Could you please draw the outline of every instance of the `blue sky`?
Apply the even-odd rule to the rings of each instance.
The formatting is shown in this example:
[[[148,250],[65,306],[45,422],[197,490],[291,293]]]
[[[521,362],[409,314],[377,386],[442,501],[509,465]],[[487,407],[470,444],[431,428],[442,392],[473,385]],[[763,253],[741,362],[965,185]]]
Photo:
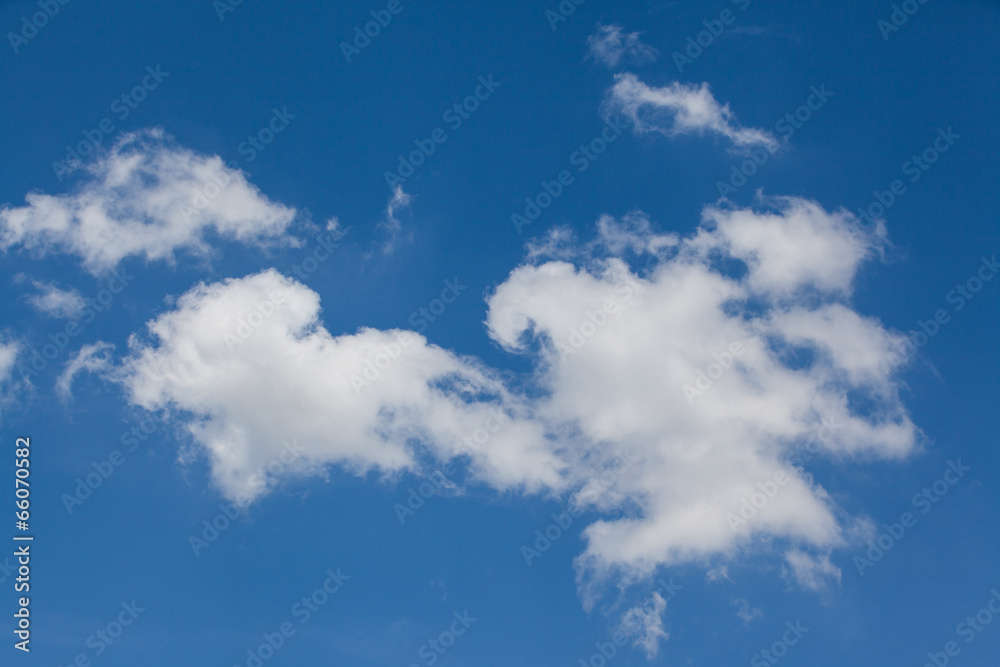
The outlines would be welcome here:
[[[103,4],[2,2],[2,82],[0,400],[3,488],[13,489],[15,438],[31,436],[31,654],[16,650],[9,619],[4,664],[385,665],[795,665],[996,664],[1000,653],[998,608],[997,289],[999,6],[991,2],[762,3],[469,3],[373,2]],[[0,556],[4,614],[17,609],[11,545]],[[760,511],[740,509],[756,493]]]

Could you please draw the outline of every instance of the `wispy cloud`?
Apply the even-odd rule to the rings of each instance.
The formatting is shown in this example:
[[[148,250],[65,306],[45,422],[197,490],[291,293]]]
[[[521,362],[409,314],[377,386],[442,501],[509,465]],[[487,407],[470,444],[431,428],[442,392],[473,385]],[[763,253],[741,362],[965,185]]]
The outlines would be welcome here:
[[[753,128],[744,128],[737,123],[728,105],[720,105],[711,92],[706,82],[699,85],[674,82],[659,88],[649,86],[630,73],[616,75],[615,83],[609,91],[604,108],[605,116],[622,115],[629,121],[635,133],[657,132],[669,137],[687,134],[717,134],[730,140],[737,148],[746,149],[760,146],[774,152],[780,146],[777,140],[769,131]]]
[[[641,42],[639,32],[626,33],[621,25],[604,25],[598,24],[596,33],[588,37],[587,41],[588,49],[588,56],[609,68],[616,68],[623,62],[635,65],[652,62],[659,56],[656,49]]]

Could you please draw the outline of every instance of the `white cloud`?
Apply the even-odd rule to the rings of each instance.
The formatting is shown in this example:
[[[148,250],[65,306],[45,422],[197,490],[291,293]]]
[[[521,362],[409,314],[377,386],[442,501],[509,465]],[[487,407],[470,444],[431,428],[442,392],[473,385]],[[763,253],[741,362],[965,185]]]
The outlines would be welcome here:
[[[615,68],[624,60],[634,64],[640,64],[654,61],[659,53],[653,48],[640,42],[640,32],[625,33],[623,27],[619,25],[604,25],[598,24],[596,33],[588,37],[587,41],[588,49],[588,55],[609,68]]]
[[[378,228],[386,231],[388,238],[382,245],[382,252],[387,255],[392,254],[402,230],[402,224],[396,215],[398,211],[408,208],[412,200],[412,196],[406,193],[401,186],[397,184],[386,207],[385,218],[379,223]]]
[[[420,467],[422,461],[449,459],[469,453],[475,471],[499,488],[525,487],[530,490],[560,486],[559,461],[546,447],[538,426],[516,416],[527,409],[510,395],[496,375],[476,362],[429,344],[422,336],[410,332],[361,329],[355,334],[334,337],[319,324],[319,295],[303,285],[271,270],[251,276],[193,288],[179,299],[175,308],[147,325],[153,341],[131,340],[132,353],[117,374],[132,402],[150,410],[170,409],[185,415],[191,438],[209,454],[214,480],[230,499],[242,494],[254,497],[265,490],[253,485],[248,477],[273,457],[282,440],[294,438],[305,451],[291,472],[319,475],[328,464],[340,464],[359,474],[373,469],[385,475]],[[508,423],[476,452],[461,441],[478,429],[493,427],[495,414]],[[259,307],[269,302],[277,307]]]
[[[172,410],[210,460],[214,479],[226,495],[263,493],[248,482],[248,475],[274,456],[282,441],[292,437],[307,450],[293,474],[320,474],[328,464],[389,475],[434,461],[468,455],[472,474],[499,489],[572,492],[573,502],[607,514],[584,530],[586,548],[576,561],[582,601],[590,609],[610,579],[635,583],[664,566],[734,559],[749,551],[774,555],[777,543],[796,582],[813,590],[835,574],[827,553],[854,540],[856,524],[810,476],[788,460],[824,424],[836,424],[836,437],[822,438],[818,457],[899,459],[911,452],[918,434],[898,396],[897,372],[905,360],[902,336],[853,311],[848,300],[859,265],[876,254],[880,238],[856,235],[849,214],[827,212],[814,203],[786,197],[764,210],[706,211],[704,227],[683,240],[653,233],[646,217],[636,212],[624,221],[603,218],[597,242],[581,243],[559,237],[560,260],[544,261],[537,252],[488,296],[487,334],[510,353],[529,355],[536,364],[531,398],[507,386],[498,373],[409,333],[368,329],[336,337],[321,326],[318,294],[273,270],[235,280],[195,287],[149,325],[150,338],[130,341],[131,353],[115,373],[133,403],[150,410]],[[593,471],[612,467],[618,450],[642,463],[618,471],[611,486],[593,495]],[[489,424],[493,413],[505,423],[474,450],[462,439]],[[728,518],[764,488],[768,499],[738,526]],[[618,255],[626,252],[645,254],[638,273]],[[743,234],[746,225],[771,242],[766,247]],[[646,635],[657,638],[662,628],[653,622]],[[767,486],[780,472],[781,486]]]
[[[669,639],[669,634],[664,630],[663,621],[663,614],[668,603],[658,592],[654,592],[651,599],[653,603],[650,609],[645,606],[637,606],[630,609],[623,615],[622,628],[634,637],[633,646],[642,648],[648,660],[655,658],[658,652],[660,642]]]
[[[842,573],[840,569],[831,562],[829,553],[825,553],[813,555],[798,549],[791,549],[785,554],[786,562],[791,571],[785,574],[803,588],[814,591],[823,591],[835,580],[840,585]]]
[[[208,231],[245,244],[296,243],[285,234],[295,215],[295,210],[270,201],[245,179],[243,172],[227,167],[219,157],[199,154],[178,146],[159,129],[123,135],[108,152],[86,166],[83,182],[71,193],[55,195],[34,192],[26,194],[26,206],[0,208],[0,248],[7,250],[17,245],[40,256],[55,252],[75,254],[81,258],[86,269],[95,274],[109,270],[126,257],[173,261],[175,253],[182,250],[202,255],[210,251],[204,236]]]
[[[735,598],[731,600],[731,605],[738,607],[736,615],[747,624],[754,620],[762,617],[763,613],[761,609],[751,607],[749,601],[743,598]]]
[[[32,280],[32,284],[37,292],[27,296],[27,300],[37,311],[54,318],[63,318],[74,319],[80,317],[86,307],[85,301],[78,291],[72,288],[66,289],[59,288],[55,284]]]
[[[84,371],[93,372],[105,371],[110,366],[111,354],[115,347],[109,343],[97,342],[96,343],[84,345],[79,351],[76,356],[66,363],[64,370],[58,377],[55,385],[57,394],[64,400],[72,399],[72,384],[77,374]]]
[[[779,148],[778,140],[769,132],[754,128],[743,128],[736,122],[728,105],[720,105],[713,96],[706,82],[699,85],[674,82],[659,88],[649,86],[630,73],[615,75],[615,83],[609,91],[604,108],[605,116],[621,115],[630,121],[635,133],[658,132],[669,137],[686,134],[714,133],[725,137],[742,150],[760,146],[772,152]]]

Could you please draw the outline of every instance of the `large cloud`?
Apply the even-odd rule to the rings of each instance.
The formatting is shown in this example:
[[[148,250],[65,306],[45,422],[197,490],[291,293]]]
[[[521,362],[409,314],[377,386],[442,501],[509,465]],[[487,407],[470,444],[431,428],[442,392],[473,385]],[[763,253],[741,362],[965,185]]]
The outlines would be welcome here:
[[[633,73],[616,74],[614,84],[609,91],[604,109],[605,115],[619,114],[630,120],[635,133],[658,132],[668,136],[713,133],[726,137],[739,149],[762,147],[774,152],[779,146],[777,139],[767,131],[754,128],[744,128],[737,123],[728,105],[720,105],[711,92],[707,83],[697,85],[674,82],[662,87],[652,87],[642,82]]]
[[[18,245],[41,256],[53,251],[78,255],[87,269],[95,274],[112,268],[126,257],[136,256],[151,260],[171,260],[179,249],[203,254],[209,250],[204,236],[208,231],[243,243],[294,242],[284,234],[295,215],[295,210],[270,201],[248,182],[242,172],[224,164],[218,156],[206,156],[178,146],[159,129],[123,135],[108,152],[84,167],[85,177],[74,192],[61,195],[27,193],[25,207],[0,207],[0,248],[7,250]]]
[[[584,602],[589,606],[608,576],[635,582],[663,565],[724,560],[753,547],[774,544],[800,584],[815,589],[839,575],[828,554],[851,539],[857,525],[792,457],[806,444],[828,458],[900,458],[913,449],[917,432],[900,400],[895,374],[906,359],[904,338],[852,309],[848,298],[859,266],[880,250],[881,237],[860,232],[848,213],[829,213],[814,203],[791,198],[772,201],[766,210],[707,209],[701,229],[686,239],[656,234],[643,214],[600,220],[598,240],[584,244],[559,231],[550,246],[561,258],[543,259],[543,243],[488,296],[487,334],[510,353],[531,355],[536,365],[533,387],[517,392],[484,365],[435,346],[419,335],[369,329],[334,337],[320,323],[319,297],[308,288],[272,271],[193,289],[149,325],[149,338],[132,340],[130,354],[116,372],[132,402],[150,410],[173,409],[210,457],[214,478],[227,495],[262,493],[250,476],[279,454],[284,440],[294,437],[306,452],[291,471],[316,474],[329,464],[388,473],[421,467],[422,461],[468,456],[474,476],[498,488],[574,492],[574,502],[605,514],[585,530],[587,545],[577,562]],[[619,451],[640,462],[618,472],[612,487],[595,494],[594,472],[612,467]],[[475,447],[469,434],[483,433]]]

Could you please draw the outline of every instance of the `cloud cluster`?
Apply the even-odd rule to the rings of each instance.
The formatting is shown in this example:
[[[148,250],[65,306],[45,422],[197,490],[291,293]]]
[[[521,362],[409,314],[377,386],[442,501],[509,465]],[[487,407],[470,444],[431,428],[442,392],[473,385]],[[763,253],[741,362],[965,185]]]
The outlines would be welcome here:
[[[697,85],[674,82],[662,87],[652,87],[639,80],[633,73],[615,75],[615,82],[609,91],[604,107],[605,116],[622,115],[628,120],[636,133],[657,132],[670,137],[687,134],[700,134],[713,133],[727,138],[739,149],[762,147],[772,152],[778,149],[779,143],[772,134],[764,130],[753,128],[744,128],[737,123],[728,105],[720,105],[711,92],[707,83]]]
[[[658,55],[657,50],[641,42],[639,32],[626,33],[621,25],[604,25],[598,24],[596,33],[587,38],[588,55],[609,68],[616,68],[623,60],[636,65],[654,61]]]
[[[320,474],[329,465],[388,474],[419,468],[423,462],[467,456],[472,475],[495,488],[575,492],[574,501],[606,515],[585,529],[587,547],[577,560],[583,602],[590,607],[609,576],[635,582],[664,565],[725,559],[764,542],[788,545],[783,558],[800,584],[813,589],[838,574],[826,554],[849,539],[854,520],[842,515],[827,492],[787,459],[825,424],[836,424],[836,437],[823,439],[822,448],[828,457],[903,457],[913,448],[917,432],[898,396],[895,374],[905,360],[903,338],[851,309],[848,299],[859,265],[877,253],[879,238],[860,234],[849,216],[800,199],[779,199],[765,210],[708,208],[702,226],[687,239],[654,234],[643,214],[602,221],[597,241],[562,247],[561,260],[532,259],[516,269],[488,296],[487,332],[508,352],[533,356],[536,369],[531,398],[511,388],[495,370],[440,348],[414,333],[368,329],[334,337],[321,324],[318,294],[274,271],[194,288],[149,325],[149,336],[131,340],[131,352],[115,373],[136,406],[174,412],[210,460],[214,479],[227,496],[260,493],[247,478],[278,453],[284,439],[293,438],[306,449],[293,474]],[[639,461],[600,494],[589,493],[595,472],[611,467],[618,450]],[[637,273],[621,255],[647,254],[647,270]]]
[[[94,274],[110,270],[126,257],[172,261],[176,252],[183,250],[199,254],[208,253],[207,232],[245,244],[294,243],[286,234],[296,210],[269,200],[247,181],[243,173],[224,164],[220,157],[203,155],[177,145],[159,129],[123,135],[108,152],[84,167],[83,179],[74,192],[61,195],[27,193],[25,207],[0,207],[0,250],[19,246],[42,257],[51,251],[79,255],[85,268]]]

